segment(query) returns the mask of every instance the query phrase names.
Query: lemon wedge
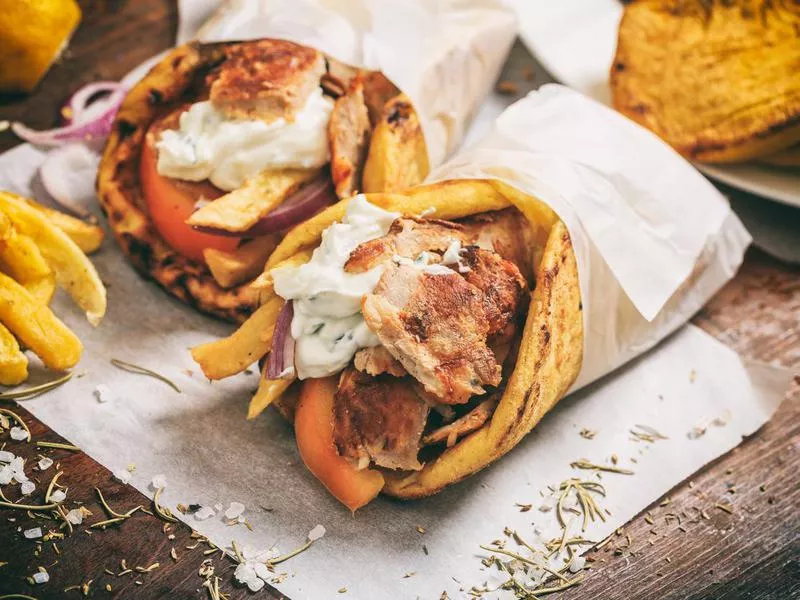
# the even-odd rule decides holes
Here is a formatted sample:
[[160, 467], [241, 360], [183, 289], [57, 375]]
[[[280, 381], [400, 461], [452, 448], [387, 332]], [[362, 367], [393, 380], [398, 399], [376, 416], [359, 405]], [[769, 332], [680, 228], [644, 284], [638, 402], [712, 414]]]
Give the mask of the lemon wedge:
[[81, 17], [81, 10], [74, 0], [0, 0], [0, 90], [11, 92], [29, 92], [35, 87], [66, 46]]

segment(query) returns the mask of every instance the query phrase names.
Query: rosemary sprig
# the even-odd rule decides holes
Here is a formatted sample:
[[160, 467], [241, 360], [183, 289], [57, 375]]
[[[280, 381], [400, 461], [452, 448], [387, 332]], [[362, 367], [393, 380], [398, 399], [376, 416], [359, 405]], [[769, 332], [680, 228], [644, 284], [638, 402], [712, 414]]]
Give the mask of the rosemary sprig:
[[155, 513], [165, 521], [177, 523], [178, 521], [172, 514], [168, 507], [164, 507], [159, 504], [159, 498], [163, 488], [159, 487], [155, 491], [153, 498], [153, 506]]
[[581, 459], [570, 463], [570, 467], [585, 470], [594, 470], [620, 474], [629, 475], [635, 474], [632, 470], [611, 466], [593, 463], [585, 459]]
[[45, 502], [47, 503], [50, 501], [51, 495], [58, 479], [63, 473], [63, 470], [57, 472], [53, 477], [50, 482], [47, 488], [45, 495]]
[[37, 441], [36, 444], [38, 448], [43, 448], [60, 449], [77, 452], [81, 452], [81, 449], [75, 445], [55, 442]]
[[131, 373], [148, 376], [159, 380], [171, 387], [176, 393], [181, 393], [180, 388], [172, 381], [166, 377], [156, 372], [141, 366], [114, 358], [113, 357], [110, 361], [112, 365], [120, 369]]
[[268, 568], [286, 561], [300, 554], [312, 546], [315, 540], [307, 539], [305, 543], [291, 552], [267, 561], [266, 563]]
[[0, 501], [0, 508], [5, 508], [27, 510], [47, 510], [54, 509], [59, 505], [55, 503], [46, 504], [42, 505], [36, 505], [18, 504], [11, 502], [4, 501]]
[[0, 400], [4, 400], [8, 401], [15, 400], [27, 400], [51, 390], [62, 385], [71, 379], [73, 375], [71, 372], [55, 380], [21, 390], [17, 390], [8, 392], [0, 393]]
[[4, 408], [0, 408], [0, 414], [4, 414], [11, 417], [27, 432], [28, 436], [28, 442], [32, 438], [31, 433], [29, 428], [23, 419], [19, 415], [12, 411]]
[[666, 436], [665, 436], [650, 426], [637, 424], [634, 429], [629, 430], [633, 437], [634, 441], [654, 442], [660, 440], [665, 440], [670, 439]]

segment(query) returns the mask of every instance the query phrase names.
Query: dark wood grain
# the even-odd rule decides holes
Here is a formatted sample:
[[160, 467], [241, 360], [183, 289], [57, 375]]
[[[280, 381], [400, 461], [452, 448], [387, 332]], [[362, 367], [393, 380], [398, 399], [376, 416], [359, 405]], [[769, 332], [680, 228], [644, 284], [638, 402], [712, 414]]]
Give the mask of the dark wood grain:
[[[583, 584], [560, 595], [571, 600], [622, 599], [786, 599], [800, 596], [800, 513], [796, 508], [800, 500], [800, 386], [797, 381], [773, 420], [738, 447], [668, 493], [669, 505], [655, 504], [623, 528], [625, 533], [590, 555], [592, 570]], [[38, 544], [22, 538], [20, 531], [43, 523], [20, 512], [0, 511], [0, 563], [0, 595], [20, 593], [42, 598], [84, 597], [79, 589], [64, 593], [63, 589], [92, 580], [88, 598], [207, 598], [198, 569], [209, 547], [204, 544], [188, 550], [195, 542], [188, 527], [178, 523], [165, 532], [163, 522], [140, 511], [122, 525], [90, 536], [79, 526], [74, 534], [56, 542], [61, 554], [56, 553], [51, 543]], [[35, 127], [49, 127], [57, 121], [57, 108], [73, 89], [88, 81], [119, 78], [143, 60], [172, 44], [177, 20], [175, 3], [168, 0], [80, 0], [85, 18], [64, 58], [54, 67], [34, 93], [27, 97], [0, 96], [0, 119], [21, 119]], [[773, 260], [758, 251], [751, 251], [738, 274], [693, 321], [746, 357], [773, 362], [799, 370], [800, 364], [800, 271]], [[109, 472], [83, 453], [54, 450], [44, 452], [58, 461], [71, 500], [84, 502], [93, 514], [87, 524], [103, 518], [94, 487], [102, 489], [111, 507], [122, 511], [150, 501], [134, 489], [114, 481]], [[232, 582], [233, 564], [216, 553], [211, 559], [231, 600], [251, 596]], [[14, 407], [30, 426], [35, 440], [64, 441], [19, 406]], [[118, 574], [122, 558], [131, 567], [161, 564], [157, 570], [120, 576], [104, 574], [106, 568]], [[25, 579], [40, 565], [46, 567], [52, 580], [44, 586], [30, 586]], [[7, 448], [32, 460], [38, 452], [33, 444], [7, 442]], [[53, 467], [41, 475], [34, 498], [38, 498], [57, 468]], [[18, 142], [9, 132], [0, 134], [0, 152]], [[733, 506], [732, 515], [713, 506], [720, 502]], [[283, 597], [268, 588], [257, 597]], [[681, 523], [665, 517], [667, 513], [681, 515]], [[631, 547], [623, 549], [626, 534], [631, 536]], [[174, 546], [179, 560], [169, 557]], [[655, 523], [644, 521], [648, 512]], [[698, 516], [703, 509], [709, 518]]]

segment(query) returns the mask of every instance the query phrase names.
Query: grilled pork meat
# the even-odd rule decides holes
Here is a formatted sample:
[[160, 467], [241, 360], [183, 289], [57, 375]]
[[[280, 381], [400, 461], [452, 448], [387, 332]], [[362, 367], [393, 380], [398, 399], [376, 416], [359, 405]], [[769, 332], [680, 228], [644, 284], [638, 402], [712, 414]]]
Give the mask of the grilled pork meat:
[[386, 268], [373, 293], [364, 297], [362, 311], [367, 325], [377, 336], [381, 343], [425, 389], [447, 404], [465, 403], [472, 395], [484, 393], [484, 385], [497, 385], [500, 381], [501, 369], [486, 342], [490, 331], [503, 328], [504, 324], [497, 322], [498, 312], [485, 294], [453, 270], [446, 274], [428, 272], [413, 265], [393, 264]]
[[397, 377], [404, 377], [407, 373], [403, 366], [382, 346], [374, 346], [376, 347], [365, 348], [357, 352], [354, 358], [354, 365], [357, 370], [364, 372], [370, 375], [375, 376], [385, 373]]
[[226, 58], [218, 72], [213, 73], [210, 88], [210, 99], [213, 105], [232, 118], [259, 119], [269, 122], [281, 117], [292, 122], [296, 113], [303, 107], [312, 91], [317, 88], [326, 69], [324, 56], [316, 50], [284, 40], [265, 39], [225, 47]]
[[429, 405], [417, 395], [408, 380], [389, 376], [373, 377], [349, 367], [342, 373], [334, 403], [334, 438], [340, 455], [352, 460], [364, 469], [372, 462], [379, 466], [392, 469], [417, 470], [422, 467], [417, 458], [421, 438], [429, 412]]
[[367, 107], [365, 103], [363, 85], [360, 80], [355, 80], [348, 92], [337, 99], [328, 126], [328, 133], [331, 156], [331, 173], [338, 198], [350, 197], [359, 191], [363, 168], [366, 158], [370, 139], [371, 129]]
[[515, 207], [502, 210], [484, 213], [461, 220], [459, 224], [471, 244], [476, 245], [485, 250], [495, 251], [502, 258], [514, 263], [528, 282], [533, 280], [533, 253], [532, 249], [536, 246], [533, 231], [527, 219]]
[[534, 246], [533, 232], [527, 220], [515, 207], [502, 210], [490, 212], [465, 219], [457, 223], [432, 219], [402, 217], [395, 221], [386, 236], [364, 243], [354, 250], [345, 266], [346, 271], [356, 273], [365, 271], [396, 256], [416, 258], [423, 252], [435, 253], [441, 256], [455, 241], [465, 246], [474, 245], [497, 254], [502, 258], [513, 263], [527, 280], [531, 281], [533, 253], [530, 249]]
[[345, 265], [345, 271], [353, 273], [365, 272], [379, 264], [390, 261], [394, 256], [399, 256], [414, 259], [424, 252], [444, 253], [454, 241], [464, 243], [466, 239], [460, 226], [454, 223], [436, 220], [428, 220], [402, 216], [394, 221], [389, 231], [385, 236], [363, 243], [353, 251]]
[[467, 435], [481, 428], [492, 415], [498, 403], [498, 399], [495, 395], [481, 402], [470, 411], [453, 422], [438, 428], [426, 435], [422, 441], [423, 445], [429, 445], [442, 442], [446, 442], [446, 447], [452, 447], [458, 439]]

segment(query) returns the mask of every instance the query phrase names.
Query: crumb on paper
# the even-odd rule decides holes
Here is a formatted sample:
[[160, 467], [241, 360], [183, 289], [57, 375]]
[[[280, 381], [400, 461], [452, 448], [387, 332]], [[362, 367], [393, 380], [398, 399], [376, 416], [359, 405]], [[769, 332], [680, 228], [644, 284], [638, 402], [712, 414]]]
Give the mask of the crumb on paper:
[[496, 87], [497, 93], [504, 95], [515, 95], [519, 93], [519, 86], [515, 82], [507, 80], [503, 80], [498, 83]]

